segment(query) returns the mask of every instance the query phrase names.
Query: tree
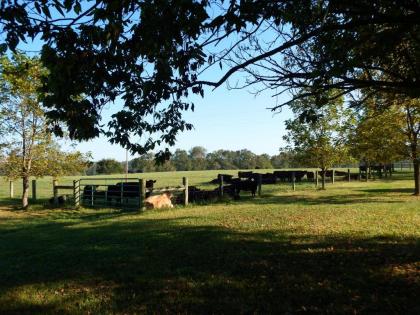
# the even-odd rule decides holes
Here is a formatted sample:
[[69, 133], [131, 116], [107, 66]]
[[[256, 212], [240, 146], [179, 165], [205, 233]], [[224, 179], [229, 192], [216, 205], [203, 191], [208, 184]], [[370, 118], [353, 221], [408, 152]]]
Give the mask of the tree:
[[300, 166], [296, 164], [296, 158], [294, 152], [290, 150], [286, 149], [282, 149], [278, 155], [275, 155], [271, 157], [271, 164], [272, 164], [274, 168], [280, 169], [285, 168], [291, 168]]
[[271, 163], [271, 159], [269, 155], [267, 154], [256, 155], [256, 168], [263, 169], [269, 169], [273, 168], [273, 165]]
[[136, 158], [132, 159], [129, 163], [129, 168], [131, 171], [138, 172], [153, 172], [156, 170], [155, 166], [154, 155], [151, 153], [147, 153], [149, 154], [144, 154]]
[[206, 159], [207, 152], [205, 148], [200, 146], [196, 146], [192, 148], [191, 148], [189, 152], [189, 156], [191, 160], [192, 170], [205, 170], [207, 162]]
[[[335, 165], [344, 161], [348, 156], [348, 149], [346, 145], [348, 125], [348, 118], [350, 114], [349, 110], [344, 107], [342, 97], [321, 107], [317, 98], [306, 98], [304, 99], [299, 99], [290, 105], [296, 118], [286, 120], [286, 126], [287, 134], [283, 137], [289, 144], [289, 150], [293, 150], [296, 158], [300, 160], [303, 165], [320, 168], [322, 177], [322, 189], [325, 189], [325, 185], [326, 171]], [[309, 109], [313, 116], [309, 119], [302, 119], [301, 112]]]
[[402, 131], [404, 124], [404, 116], [400, 108], [394, 107], [384, 110], [380, 110], [376, 107], [374, 102], [370, 99], [370, 104], [365, 106], [364, 110], [359, 113], [357, 121], [353, 128], [349, 136], [349, 144], [352, 156], [365, 163], [368, 171], [372, 165], [377, 163], [384, 164], [388, 164], [407, 156], [406, 138]]
[[[183, 119], [183, 112], [195, 108], [188, 100], [190, 94], [204, 95], [206, 87], [217, 88], [239, 73], [245, 74], [241, 82], [230, 87], [237, 88], [254, 86], [257, 90], [270, 89], [276, 94], [278, 89], [288, 91], [307, 89], [306, 93], [295, 94], [295, 98], [304, 98], [327, 93], [332, 99], [341, 94], [354, 95], [355, 91], [370, 89], [372, 93], [385, 92], [413, 99], [420, 97], [420, 79], [419, 36], [420, 4], [418, 0], [364, 0], [360, 1], [334, 0], [321, 1], [257, 0], [226, 1], [188, 0], [139, 1], [97, 0], [82, 6], [79, 0], [18, 0], [4, 2], [0, 8], [0, 31], [5, 39], [2, 48], [14, 49], [20, 41], [38, 36], [44, 40], [42, 59], [51, 73], [43, 85], [47, 93], [44, 102], [49, 109], [48, 115], [54, 125], [56, 134], [62, 134], [62, 122], [67, 126], [71, 139], [87, 140], [105, 131], [111, 142], [118, 143], [136, 153], [145, 153], [162, 144], [173, 145], [179, 132], [190, 129], [192, 125]], [[100, 110], [108, 104], [112, 104], [117, 97], [124, 99], [125, 107], [114, 114], [106, 129], [100, 125]], [[144, 142], [140, 144], [129, 139], [133, 135], [143, 136]], [[214, 81], [208, 81], [209, 71], [213, 71]], [[75, 95], [87, 95], [85, 99], [77, 99]], [[63, 17], [51, 16], [54, 10]], [[283, 104], [273, 104], [273, 110], [277, 109]]]
[[90, 155], [84, 155], [78, 152], [72, 153], [62, 152], [48, 131], [43, 109], [39, 100], [40, 96], [38, 92], [41, 85], [41, 76], [47, 75], [38, 58], [31, 58], [17, 52], [11, 59], [3, 56], [0, 60], [0, 127], [2, 138], [0, 147], [5, 158], [2, 164], [2, 173], [10, 179], [22, 178], [22, 206], [25, 210], [28, 206], [29, 182], [31, 176], [39, 177], [50, 175], [55, 177], [67, 174], [73, 174], [82, 171], [86, 166]]
[[124, 168], [121, 162], [119, 162], [114, 159], [102, 159], [96, 163], [96, 173], [99, 174], [119, 174], [123, 173], [124, 169]]
[[413, 163], [415, 188], [414, 195], [420, 196], [420, 99], [406, 99], [401, 101], [404, 107], [405, 117], [406, 124], [403, 129], [403, 131], [406, 136], [408, 147], [409, 147], [408, 154], [410, 158]]
[[171, 160], [177, 171], [188, 171], [192, 169], [192, 167], [190, 159], [188, 153], [184, 150], [177, 149], [173, 155], [171, 159]]
[[[414, 170], [414, 195], [420, 195], [420, 175], [419, 166], [420, 146], [419, 142], [420, 134], [420, 100], [399, 98], [388, 100], [384, 99], [387, 95], [382, 98], [370, 98], [366, 100], [365, 109], [359, 119], [357, 126], [350, 137], [353, 148], [353, 152], [356, 156], [364, 159], [369, 163], [373, 162], [388, 163], [400, 159], [407, 158], [412, 161]], [[383, 103], [390, 103], [393, 105], [384, 107]]]
[[207, 154], [207, 169], [222, 169], [227, 170], [238, 169], [238, 168], [234, 163], [235, 156], [235, 152], [234, 151], [226, 150], [218, 150]]

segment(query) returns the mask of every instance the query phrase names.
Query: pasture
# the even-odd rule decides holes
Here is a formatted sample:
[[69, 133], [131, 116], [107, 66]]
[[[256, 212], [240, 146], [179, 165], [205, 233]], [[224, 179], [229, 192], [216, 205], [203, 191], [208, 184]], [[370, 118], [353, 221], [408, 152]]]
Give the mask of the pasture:
[[[217, 203], [135, 213], [108, 209], [46, 209], [39, 203], [26, 212], [15, 210], [11, 200], [2, 198], [0, 208], [0, 313], [14, 314], [77, 313], [131, 313], [227, 313], [333, 313], [419, 314], [420, 270], [420, 198], [411, 196], [413, 183], [409, 173], [397, 173], [390, 179], [365, 182], [338, 182], [328, 185], [326, 191], [316, 191], [312, 183], [299, 183], [295, 192], [288, 184], [264, 185], [262, 197], [252, 198], [245, 194], [239, 201], [226, 200]], [[142, 174], [145, 178], [155, 178], [159, 186], [178, 185], [184, 175], [190, 178], [190, 184], [205, 186], [219, 171]], [[73, 180], [68, 177], [60, 183]]]

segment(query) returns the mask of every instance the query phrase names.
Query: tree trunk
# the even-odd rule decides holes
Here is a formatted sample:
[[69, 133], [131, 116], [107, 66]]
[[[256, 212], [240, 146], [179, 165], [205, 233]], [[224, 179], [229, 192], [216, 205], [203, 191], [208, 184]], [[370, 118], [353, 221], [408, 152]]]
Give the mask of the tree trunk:
[[419, 171], [420, 166], [420, 162], [418, 158], [417, 158], [413, 160], [414, 172], [414, 176], [415, 188], [414, 195], [419, 196], [420, 196], [420, 169]]
[[322, 171], [322, 190], [325, 190], [326, 176], [326, 169], [323, 168]]
[[22, 178], [22, 199], [22, 207], [23, 209], [27, 209], [28, 208], [29, 190], [30, 185], [29, 184], [29, 176], [25, 176], [23, 177]]

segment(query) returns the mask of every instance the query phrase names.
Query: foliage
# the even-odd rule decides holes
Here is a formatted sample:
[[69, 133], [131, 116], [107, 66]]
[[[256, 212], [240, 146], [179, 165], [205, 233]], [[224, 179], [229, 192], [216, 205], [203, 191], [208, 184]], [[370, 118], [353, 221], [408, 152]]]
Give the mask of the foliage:
[[407, 156], [406, 138], [402, 131], [405, 124], [405, 120], [404, 113], [398, 108], [393, 107], [383, 111], [376, 110], [373, 106], [366, 106], [364, 111], [360, 114], [354, 127], [349, 137], [350, 146], [352, 155], [360, 161], [364, 161], [368, 166], [377, 163], [387, 164], [397, 160], [400, 160]]
[[99, 174], [119, 174], [123, 173], [124, 169], [123, 165], [119, 162], [114, 159], [102, 159], [96, 163], [96, 173]]
[[[418, 0], [309, 1], [267, 0], [217, 1], [199, 0], [126, 1], [108, 0], [89, 1], [83, 6], [79, 0], [18, 0], [5, 2], [0, 8], [2, 19], [0, 30], [4, 39], [2, 49], [15, 48], [20, 41], [40, 35], [44, 41], [42, 59], [51, 73], [43, 85], [47, 94], [43, 102], [49, 109], [48, 115], [54, 124], [57, 135], [62, 133], [60, 122], [66, 123], [71, 139], [89, 139], [105, 132], [112, 142], [118, 143], [136, 153], [144, 154], [160, 145], [174, 145], [178, 133], [193, 127], [183, 119], [183, 112], [195, 109], [188, 99], [191, 94], [204, 95], [205, 87], [218, 87], [240, 72], [245, 74], [233, 88], [254, 86], [257, 90], [272, 89], [274, 94], [281, 94], [279, 88], [288, 91], [311, 88], [309, 94], [297, 94], [298, 99], [334, 91], [338, 94], [349, 94], [359, 90], [369, 89], [374, 92], [385, 92], [417, 99], [420, 95], [419, 83], [419, 36], [420, 4]], [[124, 100], [124, 108], [114, 114], [107, 128], [100, 126], [101, 109], [118, 98]], [[129, 141], [132, 135], [142, 136], [143, 143]], [[85, 94], [83, 100], [76, 97]], [[274, 109], [282, 105], [275, 104]]]
[[192, 169], [192, 164], [187, 152], [184, 150], [177, 149], [174, 153], [171, 158], [171, 160], [174, 166], [177, 171], [188, 171]]
[[207, 151], [204, 147], [198, 146], [194, 146], [196, 147], [191, 148], [189, 152], [189, 157], [191, 161], [191, 169], [194, 170], [205, 170], [207, 167], [207, 163], [206, 159]]
[[[338, 98], [320, 107], [317, 98], [311, 98], [299, 99], [290, 105], [295, 117], [286, 121], [286, 127], [287, 133], [283, 138], [289, 143], [289, 149], [293, 151], [299, 161], [304, 165], [308, 167], [316, 167], [321, 169], [323, 173], [327, 170], [335, 165], [348, 161], [348, 147], [346, 144], [348, 129], [352, 118], [350, 110], [345, 108], [343, 102], [343, 98]], [[303, 119], [301, 114], [303, 110], [311, 113], [311, 118]], [[325, 176], [323, 176], [323, 188], [325, 188]]]
[[41, 177], [47, 175], [56, 176], [78, 173], [85, 168], [89, 158], [89, 154], [85, 155], [78, 152], [72, 153], [62, 152], [47, 129], [47, 123], [42, 106], [39, 100], [40, 96], [39, 91], [41, 87], [41, 77], [47, 75], [46, 69], [42, 67], [38, 58], [30, 58], [17, 52], [11, 59], [3, 56], [0, 61], [0, 128], [2, 135], [0, 147], [4, 158], [1, 168], [1, 173], [10, 178], [23, 178], [22, 204], [25, 209], [28, 205], [29, 183], [29, 176]]
[[177, 170], [178, 171], [201, 170], [223, 170], [246, 169], [269, 169], [273, 167], [271, 163], [271, 157], [267, 154], [257, 155], [246, 149], [236, 151], [224, 150], [218, 150], [208, 153], [206, 149], [197, 145], [188, 151], [178, 149], [172, 154], [169, 160], [162, 164], [156, 163], [155, 156], [151, 153], [132, 159], [129, 164], [129, 168], [131, 172], [153, 172]]

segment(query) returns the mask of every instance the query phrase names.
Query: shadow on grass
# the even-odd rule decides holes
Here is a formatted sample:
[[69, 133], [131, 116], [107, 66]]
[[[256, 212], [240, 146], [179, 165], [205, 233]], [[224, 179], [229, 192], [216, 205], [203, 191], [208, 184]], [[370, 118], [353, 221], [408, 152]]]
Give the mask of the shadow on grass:
[[371, 194], [379, 194], [392, 193], [396, 193], [413, 194], [414, 192], [414, 188], [384, 188], [378, 189], [374, 188], [376, 189], [361, 189], [357, 190], [359, 191]]
[[[268, 194], [263, 194], [261, 198], [255, 198], [248, 196], [241, 196], [240, 202], [246, 203], [250, 203], [258, 205], [275, 204], [290, 204], [313, 205], [323, 205], [321, 204], [336, 205], [356, 204], [365, 203], [377, 203], [378, 199], [366, 194], [345, 194], [322, 196], [323, 195], [313, 196], [302, 195], [297, 192], [293, 195], [283, 195], [279, 196]], [[381, 199], [380, 202], [387, 203], [398, 203], [402, 201], [390, 199]]]
[[[295, 234], [291, 231], [270, 231], [262, 233], [242, 233], [213, 226], [188, 226], [188, 217], [171, 220], [138, 218], [134, 221], [107, 222], [98, 220], [77, 225], [57, 222], [33, 227], [25, 225], [12, 233], [0, 234], [0, 313], [184, 313], [298, 313], [306, 311], [313, 313], [418, 313], [420, 309], [416, 297], [420, 289], [416, 267], [420, 259], [420, 239], [379, 238], [335, 237]], [[15, 291], [26, 285], [34, 285], [31, 299], [27, 292], [22, 299]], [[54, 297], [43, 302], [35, 297], [46, 294]]]

